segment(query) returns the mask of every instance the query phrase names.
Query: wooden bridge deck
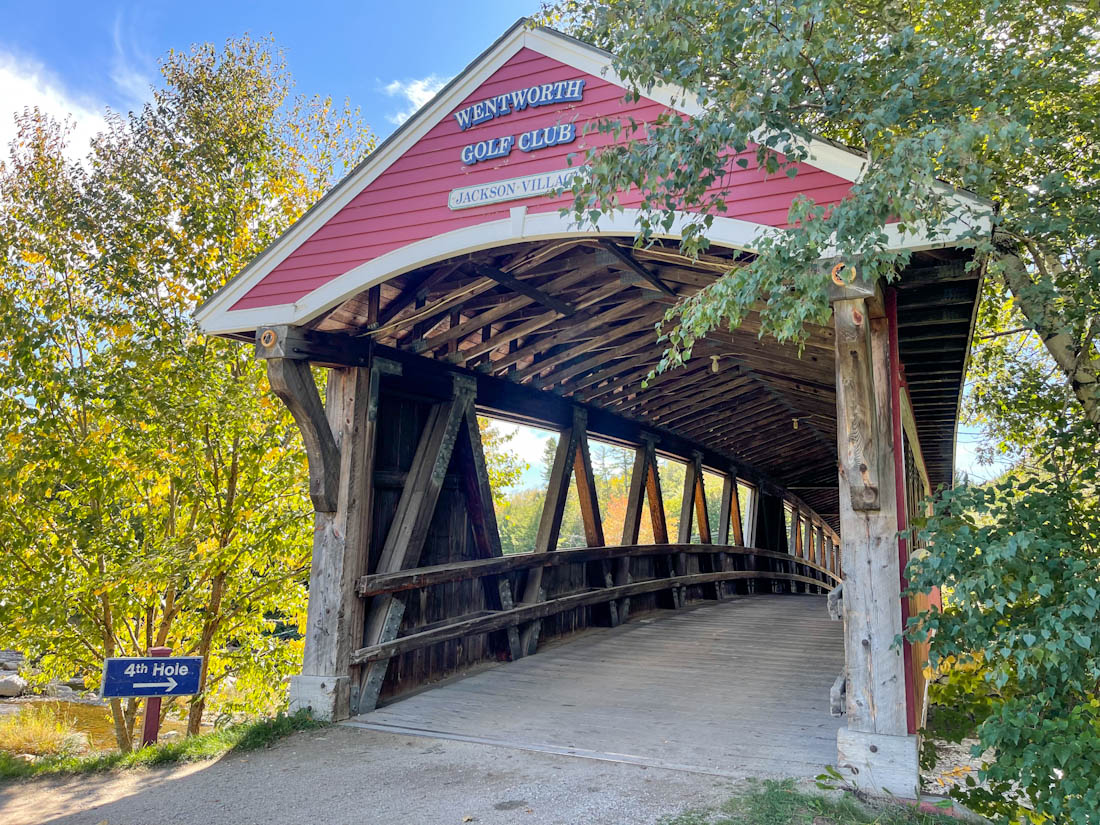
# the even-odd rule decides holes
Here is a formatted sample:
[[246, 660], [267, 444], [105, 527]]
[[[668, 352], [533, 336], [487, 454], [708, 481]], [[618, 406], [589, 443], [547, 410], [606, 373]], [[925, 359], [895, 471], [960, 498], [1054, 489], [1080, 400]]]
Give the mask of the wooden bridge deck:
[[571, 641], [546, 647], [533, 656], [452, 680], [349, 720], [346, 724], [374, 729], [728, 776], [815, 776], [836, 759], [836, 733], [843, 720], [829, 716], [829, 687], [844, 665], [842, 625], [829, 620], [823, 595], [756, 595], [674, 612], [659, 612], [613, 629], [594, 629]]

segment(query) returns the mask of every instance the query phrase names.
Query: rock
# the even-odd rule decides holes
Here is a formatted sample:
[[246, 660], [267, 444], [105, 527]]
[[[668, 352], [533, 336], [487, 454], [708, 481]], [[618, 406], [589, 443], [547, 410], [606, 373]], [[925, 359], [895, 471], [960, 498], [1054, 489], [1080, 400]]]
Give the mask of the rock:
[[23, 655], [17, 651], [11, 650], [0, 650], [0, 671], [18, 671], [22, 666], [24, 659]]
[[11, 674], [0, 677], [0, 697], [14, 697], [22, 695], [25, 691], [27, 686], [27, 681], [17, 674]]
[[160, 733], [158, 737], [159, 741], [164, 742], [176, 740], [180, 739], [182, 735], [179, 731], [165, 731]]
[[83, 691], [87, 689], [83, 677], [77, 677], [68, 680], [63, 683], [63, 685], [75, 691]]
[[44, 694], [52, 698], [65, 699], [72, 699], [75, 695], [75, 691], [66, 685], [55, 682], [50, 682], [44, 690]]

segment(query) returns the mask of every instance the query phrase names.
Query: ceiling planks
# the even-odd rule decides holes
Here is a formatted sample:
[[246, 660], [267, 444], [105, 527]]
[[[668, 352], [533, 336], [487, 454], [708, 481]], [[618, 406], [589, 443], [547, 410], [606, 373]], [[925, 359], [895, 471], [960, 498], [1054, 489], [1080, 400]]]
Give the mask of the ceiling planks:
[[[583, 403], [603, 407], [648, 425], [693, 439], [758, 466], [780, 481], [810, 489], [805, 501], [822, 513], [837, 513], [834, 339], [831, 326], [806, 326], [809, 336], [802, 346], [762, 338], [759, 312], [750, 312], [738, 329], [718, 329], [696, 342], [686, 366], [654, 375], [665, 349], [657, 328], [671, 305], [752, 259], [748, 253], [731, 251], [688, 259], [672, 244], [638, 248], [590, 238], [526, 243], [472, 254], [404, 274], [331, 310], [312, 324], [318, 329], [370, 337], [388, 346], [496, 375]], [[899, 283], [899, 344], [926, 461], [935, 484], [950, 480], [954, 428], [963, 367], [976, 303], [978, 276], [941, 251], [935, 258], [917, 253]]]

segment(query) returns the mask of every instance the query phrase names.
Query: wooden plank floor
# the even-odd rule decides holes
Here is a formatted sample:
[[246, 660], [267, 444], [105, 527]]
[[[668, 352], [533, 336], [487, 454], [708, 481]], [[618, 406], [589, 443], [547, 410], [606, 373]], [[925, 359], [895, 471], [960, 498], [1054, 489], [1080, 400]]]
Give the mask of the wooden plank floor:
[[836, 760], [836, 731], [843, 722], [828, 713], [829, 688], [843, 666], [842, 625], [829, 620], [823, 595], [761, 595], [637, 618], [618, 628], [593, 630], [570, 641], [544, 648], [535, 655], [444, 683], [355, 718], [345, 724], [374, 729], [737, 777], [814, 776]]

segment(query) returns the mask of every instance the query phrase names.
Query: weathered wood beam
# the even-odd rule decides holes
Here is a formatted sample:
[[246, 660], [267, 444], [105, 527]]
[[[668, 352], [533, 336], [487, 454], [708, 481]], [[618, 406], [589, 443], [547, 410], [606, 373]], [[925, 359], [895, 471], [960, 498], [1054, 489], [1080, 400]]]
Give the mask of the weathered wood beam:
[[[486, 337], [478, 344], [460, 351], [455, 357], [449, 360], [453, 363], [468, 364], [472, 359], [490, 352], [546, 328], [563, 318], [557, 311], [551, 311], [539, 314], [528, 320], [508, 326], [496, 334]], [[622, 288], [616, 283], [612, 282], [596, 289], [589, 293], [575, 304], [577, 309], [582, 309], [620, 292]], [[530, 353], [519, 355], [520, 347], [509, 349], [509, 353], [496, 361], [490, 361], [485, 365], [491, 370], [509, 367]]]
[[[492, 363], [493, 372], [498, 372], [548, 350], [555, 346], [576, 342], [587, 333], [604, 325], [638, 312], [648, 302], [638, 301], [627, 301], [598, 312], [586, 312], [574, 317], [574, 323], [570, 327], [541, 338], [533, 343], [521, 346], [516, 350]], [[608, 297], [618, 290], [612, 285], [601, 289], [601, 297]], [[576, 344], [579, 348], [585, 344]]]
[[[619, 326], [580, 345], [572, 347], [561, 353], [534, 361], [530, 366], [518, 370], [511, 376], [513, 380], [522, 381], [541, 375], [560, 364], [624, 337], [652, 327], [663, 313], [650, 313], [637, 320], [625, 322]], [[545, 386], [556, 382], [555, 376], [551, 375], [542, 378], [535, 383]]]
[[529, 283], [493, 267], [484, 264], [476, 263], [471, 266], [477, 275], [489, 278], [508, 289], [512, 291], [526, 296], [563, 316], [572, 316], [576, 310], [569, 304]]
[[[669, 536], [656, 451], [656, 442], [652, 440], [645, 440], [645, 448], [649, 454], [646, 463], [645, 487], [651, 526], [655, 543], [668, 544]], [[683, 606], [682, 592], [675, 584], [659, 595], [658, 604], [666, 608], [677, 609]], [[676, 575], [676, 557], [679, 555], [674, 553], [665, 558], [666, 576], [670, 579]]]
[[810, 577], [786, 572], [736, 570], [694, 574], [677, 577], [640, 581], [625, 585], [598, 589], [531, 604], [523, 603], [510, 610], [467, 619], [431, 631], [416, 633], [384, 643], [367, 646], [354, 652], [353, 661], [357, 663], [374, 663], [388, 660], [394, 656], [446, 641], [494, 631], [518, 623], [535, 623], [546, 617], [577, 608], [632, 596], [667, 590], [670, 584], [678, 589], [718, 581], [731, 581], [751, 579], [765, 579], [819, 585], [819, 581]]
[[[450, 341], [463, 338], [484, 326], [492, 324], [503, 319], [515, 311], [529, 305], [534, 300], [526, 294], [522, 294], [493, 308], [477, 314], [455, 327], [439, 334], [411, 342], [410, 347], [413, 351], [418, 352], [435, 349]], [[559, 277], [546, 284], [544, 288], [552, 290], [560, 289], [578, 282], [587, 277], [579, 272], [574, 271]], [[460, 307], [461, 300], [454, 305]], [[486, 279], [495, 286], [496, 282]], [[570, 306], [570, 313], [574, 310]]]
[[[408, 480], [400, 498], [376, 567], [379, 572], [393, 572], [417, 565], [461, 426], [473, 401], [475, 386], [471, 380], [455, 376], [452, 397], [447, 401], [434, 405], [429, 415], [410, 468]], [[396, 638], [405, 610], [405, 603], [401, 598], [389, 596], [372, 600], [367, 613], [365, 638], [368, 644], [383, 644]], [[384, 663], [372, 663], [362, 674], [359, 699], [360, 713], [375, 708], [387, 667]]]
[[[400, 370], [395, 364], [375, 358], [370, 368], [356, 367], [333, 368], [329, 374], [324, 418], [313, 423], [330, 436], [336, 471], [330, 491], [335, 500], [331, 510], [317, 509], [315, 513], [309, 601], [304, 638], [302, 671], [291, 680], [290, 701], [293, 709], [308, 709], [315, 717], [331, 721], [345, 718], [353, 712], [350, 652], [362, 641], [363, 606], [355, 591], [357, 580], [366, 571], [373, 502], [372, 476], [380, 374]], [[320, 400], [307, 362], [275, 357], [267, 362], [277, 377], [273, 385], [288, 391], [287, 375], [296, 388], [293, 394], [320, 408]]]
[[[701, 455], [695, 453], [690, 461], [686, 463], [678, 526], [678, 543], [682, 545], [691, 543], [692, 529], [692, 522], [698, 490], [698, 482], [701, 471]], [[671, 566], [676, 576], [682, 576], [687, 574], [686, 566], [687, 558], [684, 553], [677, 553], [670, 557]], [[686, 593], [682, 590], [678, 590], [674, 597], [678, 604], [683, 604], [686, 600]]]
[[945, 264], [928, 267], [909, 267], [902, 271], [898, 280], [894, 285], [899, 289], [905, 290], [932, 284], [941, 284], [946, 282], [965, 281], [978, 281], [980, 277], [979, 270], [967, 271], [967, 260], [961, 260]]
[[[556, 550], [571, 476], [579, 441], [586, 434], [586, 413], [580, 408], [575, 408], [571, 425], [560, 433], [549, 480], [547, 493], [535, 540], [534, 553], [545, 554]], [[535, 568], [529, 575], [523, 591], [522, 603], [527, 605], [542, 601], [545, 597], [542, 568]], [[535, 653], [542, 622], [534, 621], [520, 631], [521, 654], [528, 655]]]
[[[357, 591], [362, 597], [420, 589], [443, 583], [469, 580], [494, 575], [502, 575], [540, 567], [550, 568], [602, 560], [616, 562], [625, 558], [638, 558], [667, 555], [676, 552], [702, 556], [722, 554], [789, 560], [788, 554], [770, 550], [733, 545], [701, 544], [673, 545], [639, 545], [635, 544], [573, 549], [561, 549], [549, 554], [521, 553], [500, 557], [448, 563], [409, 569], [388, 574], [367, 574], [358, 580]], [[826, 572], [824, 566], [817, 566], [817, 572]], [[833, 575], [831, 579], [839, 584], [840, 577]], [[809, 561], [804, 566], [814, 567]]]
[[841, 481], [850, 492], [852, 507], [856, 510], [877, 510], [883, 497], [879, 491], [892, 489], [881, 485], [880, 446], [887, 434], [879, 431], [874, 403], [870, 342], [870, 319], [862, 300], [844, 300], [833, 304], [837, 333], [837, 403], [838, 445]]
[[[466, 410], [463, 431], [457, 442], [459, 472], [462, 478], [474, 544], [480, 556], [485, 559], [503, 559], [503, 553], [477, 416], [471, 403]], [[510, 610], [514, 605], [511, 582], [504, 576], [488, 575], [482, 578], [487, 605], [493, 610]], [[510, 626], [506, 631], [503, 641], [510, 661], [520, 657], [518, 628]]]
[[[893, 411], [897, 403], [895, 378], [890, 365], [890, 332], [888, 319], [871, 319], [862, 300], [845, 300], [834, 303], [834, 321], [837, 331], [837, 402], [840, 500], [839, 514], [846, 576], [844, 593], [847, 727], [838, 733], [839, 769], [860, 787], [868, 788], [876, 776], [911, 772], [910, 783], [891, 782], [888, 791], [897, 794], [908, 783], [912, 794], [917, 784], [916, 738], [908, 736], [907, 703], [903, 657], [894, 647], [894, 639], [902, 633], [900, 566], [897, 542], [898, 519], [895, 489]], [[897, 742], [903, 744], [913, 758], [895, 759]]]
[[[614, 345], [617, 351], [611, 358], [621, 353], [644, 351], [647, 356], [656, 360], [660, 358], [660, 352], [657, 348], [656, 336], [651, 327], [643, 324], [627, 333], [624, 337], [615, 340]], [[571, 381], [575, 376], [582, 376], [589, 371], [606, 365], [609, 359], [608, 355], [603, 354], [575, 362], [556, 370], [538, 384], [544, 387], [551, 387]], [[601, 388], [578, 393], [579, 398], [597, 397], [612, 390]]]
[[379, 309], [376, 322], [372, 324], [368, 323], [363, 332], [373, 332], [382, 327], [387, 327], [405, 310], [411, 307], [418, 300], [424, 300], [428, 295], [431, 289], [451, 276], [459, 267], [459, 263], [452, 263], [439, 266], [426, 273], [421, 277], [411, 280], [397, 296], [387, 303], [385, 307]]
[[676, 293], [671, 289], [656, 275], [640, 264], [627, 252], [614, 242], [609, 240], [601, 240], [601, 245], [630, 270], [660, 291], [670, 296], [676, 297]]
[[602, 397], [601, 406], [606, 408], [624, 412], [641, 407], [646, 401], [646, 395], [652, 393], [659, 387], [663, 387], [667, 390], [670, 386], [682, 382], [690, 377], [698, 378], [703, 376], [708, 367], [703, 361], [693, 365], [689, 362], [686, 366], [676, 371], [660, 373], [649, 380], [645, 388], [641, 387], [640, 382], [633, 382], [628, 379], [612, 381], [608, 385], [580, 394], [586, 401]]
[[316, 387], [310, 367], [307, 361], [280, 357], [267, 358], [268, 379], [273, 391], [289, 409], [302, 435], [308, 461], [310, 497], [316, 512], [333, 512], [337, 509], [339, 468], [339, 452]]
[[[574, 477], [577, 487], [578, 501], [588, 547], [604, 547], [606, 543], [589, 449], [587, 433], [583, 433], [579, 439], [574, 461]], [[614, 578], [610, 562], [606, 558], [587, 564], [586, 578], [590, 587], [614, 587]], [[597, 622], [613, 627], [619, 624], [617, 607], [615, 601], [607, 601], [601, 615], [594, 616]]]
[[[635, 455], [629, 485], [621, 544], [625, 546], [636, 545], [639, 539], [645, 492], [645, 482], [648, 475], [648, 464], [650, 452], [645, 445], [635, 448]], [[616, 564], [614, 576], [614, 585], [621, 586], [631, 583], [634, 579], [630, 557], [624, 557]], [[626, 621], [629, 614], [630, 603], [629, 598], [625, 598], [616, 603], [620, 621]]]

